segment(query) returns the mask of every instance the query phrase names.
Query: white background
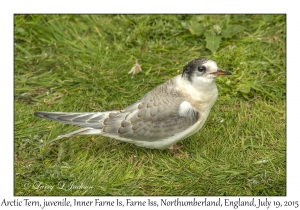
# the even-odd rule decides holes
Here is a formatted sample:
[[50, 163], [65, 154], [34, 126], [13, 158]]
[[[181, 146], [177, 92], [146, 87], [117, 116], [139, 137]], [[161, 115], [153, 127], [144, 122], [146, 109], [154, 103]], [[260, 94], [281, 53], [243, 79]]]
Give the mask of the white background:
[[[17, 199], [20, 201], [27, 198], [31, 200], [38, 200], [42, 202], [44, 199], [61, 201], [64, 197], [13, 197], [14, 178], [13, 169], [14, 163], [13, 146], [14, 122], [13, 118], [14, 114], [13, 65], [13, 27], [13, 18], [14, 14], [31, 13], [132, 13], [170, 13], [174, 14], [183, 13], [198, 13], [222, 14], [226, 13], [230, 14], [235, 13], [243, 14], [264, 13], [279, 13], [287, 14], [287, 126], [287, 197], [271, 197], [267, 199], [273, 202], [277, 200], [282, 202], [287, 201], [300, 200], [299, 193], [300, 186], [299, 147], [300, 138], [298, 137], [299, 125], [299, 101], [300, 95], [299, 90], [300, 55], [299, 51], [300, 29], [300, 19], [299, 6], [296, 1], [254, 0], [249, 1], [233, 0], [194, 1], [190, 0], [180, 1], [164, 1], [160, 0], [144, 1], [140, 0], [130, 1], [126, 0], [92, 1], [88, 0], [82, 1], [74, 0], [70, 1], [54, 0], [50, 1], [34, 0], [17, 0], [7, 1], [2, 0], [0, 4], [0, 56], [1, 60], [0, 71], [0, 109], [1, 113], [0, 124], [0, 158], [1, 162], [0, 183], [0, 205], [3, 199], [12, 200]], [[83, 200], [95, 200], [96, 197], [73, 197]], [[130, 197], [130, 199], [143, 200], [147, 200], [147, 197]], [[102, 197], [103, 200], [116, 200], [116, 197]], [[23, 205], [22, 209], [42, 209], [39, 207], [24, 207]], [[180, 200], [191, 200], [191, 197], [181, 197]], [[151, 199], [156, 200], [160, 203], [160, 197], [152, 197]], [[125, 203], [127, 197], [118, 197]], [[176, 197], [166, 197], [170, 201], [176, 199]], [[251, 197], [242, 197], [243, 200], [251, 200]], [[261, 199], [265, 199], [265, 197], [255, 197], [256, 200]], [[219, 199], [216, 197], [210, 197], [209, 199], [214, 200]], [[229, 197], [231, 199], [238, 200], [238, 197]], [[226, 198], [222, 197], [223, 206]], [[73, 201], [72, 197], [67, 197], [68, 200]], [[203, 200], [205, 197], [199, 197], [198, 200]], [[57, 209], [64, 209], [67, 207], [58, 207]], [[132, 207], [125, 207], [124, 209], [132, 209]], [[175, 207], [164, 207], [170, 209]], [[229, 207], [226, 209], [233, 209], [233, 207]], [[11, 210], [17, 207], [10, 207]]]

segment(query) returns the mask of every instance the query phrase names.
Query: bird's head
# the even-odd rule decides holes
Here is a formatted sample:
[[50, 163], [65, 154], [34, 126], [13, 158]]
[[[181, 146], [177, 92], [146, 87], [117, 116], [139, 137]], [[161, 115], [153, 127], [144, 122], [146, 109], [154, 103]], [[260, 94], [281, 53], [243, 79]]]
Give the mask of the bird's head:
[[184, 67], [182, 77], [186, 80], [193, 84], [194, 83], [210, 83], [214, 81], [217, 76], [222, 75], [231, 75], [231, 72], [225, 71], [221, 69], [218, 68], [216, 62], [212, 60], [205, 58], [199, 58], [190, 62]]

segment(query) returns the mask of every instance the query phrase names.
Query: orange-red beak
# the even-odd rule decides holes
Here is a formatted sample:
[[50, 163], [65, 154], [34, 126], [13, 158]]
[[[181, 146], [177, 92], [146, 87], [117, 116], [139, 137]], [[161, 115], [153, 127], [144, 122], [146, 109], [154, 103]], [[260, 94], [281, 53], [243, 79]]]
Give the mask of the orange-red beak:
[[212, 74], [217, 75], [215, 76], [222, 75], [232, 75], [232, 73], [227, 71], [221, 70], [223, 69], [219, 69], [215, 72], [211, 73]]

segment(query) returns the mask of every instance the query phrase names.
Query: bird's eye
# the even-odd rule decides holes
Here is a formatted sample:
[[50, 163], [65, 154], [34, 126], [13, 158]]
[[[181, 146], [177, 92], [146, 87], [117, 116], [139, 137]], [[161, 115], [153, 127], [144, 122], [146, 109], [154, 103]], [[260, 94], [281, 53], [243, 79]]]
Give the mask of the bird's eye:
[[199, 72], [204, 72], [206, 69], [206, 67], [204, 66], [199, 66], [198, 69]]

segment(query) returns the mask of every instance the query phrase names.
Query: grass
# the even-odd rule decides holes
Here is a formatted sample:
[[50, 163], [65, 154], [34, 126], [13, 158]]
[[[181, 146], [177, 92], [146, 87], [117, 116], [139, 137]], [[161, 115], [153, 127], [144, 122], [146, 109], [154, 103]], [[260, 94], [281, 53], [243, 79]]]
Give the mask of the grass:
[[[286, 195], [286, 55], [285, 51], [286, 35], [286, 16], [279, 15], [15, 15], [14, 40], [14, 112], [14, 172], [15, 178], [14, 195], [176, 195], [219, 196], [228, 195]], [[133, 103], [154, 87], [181, 73], [184, 65], [189, 61], [198, 57], [208, 57], [216, 61], [219, 67], [232, 72], [232, 76], [218, 78], [219, 96], [204, 126], [199, 132], [179, 143], [185, 146], [173, 157], [167, 151], [153, 150], [138, 147], [112, 139], [99, 136], [87, 136], [64, 139], [36, 150], [33, 148], [60, 135], [74, 130], [78, 127], [40, 119], [32, 115], [36, 111], [87, 112], [113, 110], [119, 110]], [[137, 60], [142, 66], [143, 71], [134, 75], [128, 73]], [[72, 184], [80, 187], [70, 189]]]

